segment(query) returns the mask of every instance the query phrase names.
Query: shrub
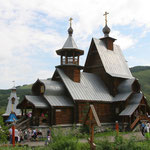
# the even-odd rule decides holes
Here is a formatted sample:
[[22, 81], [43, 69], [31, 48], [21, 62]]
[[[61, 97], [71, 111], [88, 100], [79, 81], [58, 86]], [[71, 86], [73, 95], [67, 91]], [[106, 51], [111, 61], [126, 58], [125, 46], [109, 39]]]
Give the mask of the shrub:
[[8, 133], [8, 129], [4, 124], [3, 119], [0, 115], [0, 143], [6, 143], [7, 141], [8, 135], [9, 131]]

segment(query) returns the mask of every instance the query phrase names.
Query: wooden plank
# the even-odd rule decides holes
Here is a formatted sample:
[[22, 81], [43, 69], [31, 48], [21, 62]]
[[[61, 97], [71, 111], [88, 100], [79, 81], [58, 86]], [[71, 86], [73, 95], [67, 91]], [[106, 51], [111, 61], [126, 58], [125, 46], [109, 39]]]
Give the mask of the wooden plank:
[[98, 116], [94, 107], [94, 105], [90, 105], [90, 107], [92, 111], [93, 115], [97, 125], [98, 126], [100, 127], [101, 126]]

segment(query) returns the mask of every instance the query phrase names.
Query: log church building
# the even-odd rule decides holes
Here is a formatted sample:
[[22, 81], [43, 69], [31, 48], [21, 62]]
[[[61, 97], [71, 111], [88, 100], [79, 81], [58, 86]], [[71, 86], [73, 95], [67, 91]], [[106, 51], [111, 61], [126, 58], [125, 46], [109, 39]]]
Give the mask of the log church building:
[[98, 38], [92, 38], [87, 57], [84, 66], [80, 66], [80, 56], [84, 55], [84, 50], [78, 48], [73, 38], [73, 30], [70, 19], [70, 26], [68, 30], [68, 37], [66, 41], [61, 49], [56, 50], [56, 54], [60, 56], [60, 65], [56, 66], [56, 68], [51, 78], [43, 80], [39, 79], [33, 84], [32, 89], [32, 95], [25, 95], [23, 101], [18, 104], [17, 108], [21, 109], [23, 115], [25, 114], [27, 109], [32, 110], [32, 125], [38, 126], [47, 124], [51, 126], [56, 125], [82, 124], [91, 103], [94, 106], [99, 119], [102, 124], [113, 124], [117, 120], [122, 125], [127, 124], [127, 128], [133, 129], [136, 124], [142, 119], [149, 120], [147, 116], [150, 112], [146, 99], [141, 91], [140, 85], [137, 79], [133, 77], [125, 59], [119, 46], [114, 43], [116, 39], [109, 36], [110, 30], [107, 24], [107, 16], [105, 13], [105, 26], [103, 29], [104, 37]]

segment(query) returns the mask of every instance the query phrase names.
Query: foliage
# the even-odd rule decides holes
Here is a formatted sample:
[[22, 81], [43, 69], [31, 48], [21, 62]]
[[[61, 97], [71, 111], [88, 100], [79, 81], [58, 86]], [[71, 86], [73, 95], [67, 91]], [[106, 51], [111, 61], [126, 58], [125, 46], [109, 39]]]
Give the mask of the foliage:
[[47, 146], [51, 149], [49, 150], [61, 150], [59, 149], [68, 150], [87, 150], [89, 149], [89, 145], [88, 144], [80, 143], [79, 142], [78, 137], [75, 130], [73, 129], [74, 130], [64, 132], [60, 129], [58, 130], [52, 130], [52, 140], [50, 144]]
[[150, 140], [150, 133], [145, 133], [145, 138], [148, 140]]
[[0, 115], [0, 143], [6, 143], [7, 141], [8, 133], [8, 129], [4, 124], [3, 119]]
[[90, 133], [89, 126], [85, 124], [86, 125], [81, 126], [80, 128], [80, 132], [83, 134], [89, 134]]
[[113, 142], [108, 141], [108, 139], [103, 141], [96, 141], [96, 146], [97, 144], [96, 150], [149, 150], [149, 148], [143, 144], [141, 142], [140, 144], [136, 142], [135, 138], [133, 137], [132, 136], [129, 140], [123, 139], [123, 137], [119, 135], [118, 137], [116, 134], [115, 139], [115, 141]]
[[141, 71], [138, 72], [134, 72], [133, 75], [135, 77], [140, 80], [139, 81], [139, 82], [141, 86], [141, 88], [148, 101], [149, 106], [150, 104], [150, 69]]
[[150, 66], [137, 66], [130, 68], [130, 70], [132, 73], [137, 72], [148, 70], [150, 70]]

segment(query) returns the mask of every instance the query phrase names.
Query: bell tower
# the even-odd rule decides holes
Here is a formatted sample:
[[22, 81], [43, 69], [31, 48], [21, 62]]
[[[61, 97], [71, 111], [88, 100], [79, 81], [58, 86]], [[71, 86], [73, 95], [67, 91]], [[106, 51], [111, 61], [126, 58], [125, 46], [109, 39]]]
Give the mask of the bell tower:
[[84, 54], [84, 51], [80, 49], [79, 50], [72, 36], [73, 35], [72, 20], [74, 19], [70, 18], [69, 20], [70, 22], [70, 26], [68, 30], [68, 37], [65, 43], [62, 48], [63, 49], [56, 50], [57, 55], [60, 55], [60, 65], [58, 66], [56, 66], [56, 68], [60, 68], [64, 70], [65, 74], [72, 80], [75, 82], [80, 82], [80, 70], [84, 67], [79, 65], [79, 60], [80, 56]]

